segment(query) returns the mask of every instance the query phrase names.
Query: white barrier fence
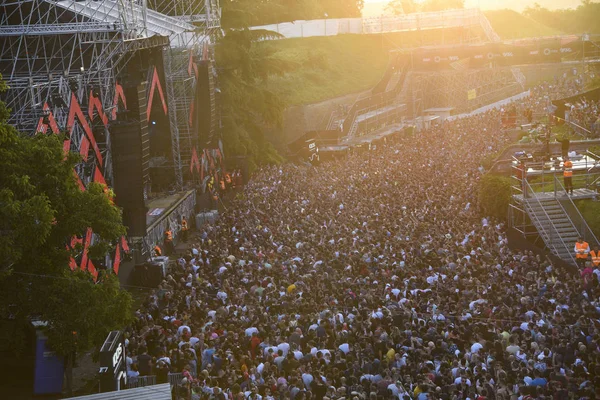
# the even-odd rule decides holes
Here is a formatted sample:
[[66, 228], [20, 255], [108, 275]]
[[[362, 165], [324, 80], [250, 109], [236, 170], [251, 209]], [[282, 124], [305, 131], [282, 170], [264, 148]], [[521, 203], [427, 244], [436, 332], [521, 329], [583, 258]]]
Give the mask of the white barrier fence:
[[[385, 16], [374, 18], [352, 18], [334, 19], [300, 20], [292, 22], [253, 27], [250, 29], [263, 29], [278, 32], [286, 38], [302, 38], [320, 36], [334, 36], [342, 34], [368, 34], [435, 29], [479, 25], [485, 28], [490, 25], [484, 14], [478, 9], [465, 9], [449, 10], [438, 12], [417, 13], [398, 16]], [[489, 37], [491, 33], [484, 29]], [[489, 40], [494, 40], [490, 36]]]

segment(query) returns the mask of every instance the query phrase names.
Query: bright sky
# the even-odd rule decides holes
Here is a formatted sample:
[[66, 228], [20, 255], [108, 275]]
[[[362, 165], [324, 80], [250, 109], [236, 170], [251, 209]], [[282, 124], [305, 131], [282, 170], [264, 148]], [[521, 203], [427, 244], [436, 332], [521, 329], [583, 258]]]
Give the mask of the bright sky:
[[[466, 0], [465, 4], [467, 8], [475, 7], [479, 7], [483, 9], [500, 9], [511, 8], [521, 12], [525, 7], [530, 6], [537, 2], [542, 6], [550, 9], [563, 8], [573, 8], [578, 6], [581, 2], [581, 0]], [[380, 5], [383, 7], [388, 3], [388, 0], [364, 0], [368, 8]]]

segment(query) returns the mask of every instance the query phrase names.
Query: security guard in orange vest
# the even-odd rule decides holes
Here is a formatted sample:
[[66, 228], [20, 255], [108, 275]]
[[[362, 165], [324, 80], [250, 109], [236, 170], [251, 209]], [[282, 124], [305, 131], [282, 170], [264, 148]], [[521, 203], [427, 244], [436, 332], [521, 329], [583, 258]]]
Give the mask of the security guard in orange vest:
[[188, 233], [188, 225], [185, 216], [183, 216], [182, 219], [181, 223], [182, 239], [185, 243], [187, 241]]
[[593, 250], [591, 251], [590, 252], [591, 260], [593, 264], [594, 267], [596, 267], [600, 266], [600, 251], [598, 250], [598, 246], [594, 246]]
[[564, 162], [563, 165], [563, 172], [564, 184], [567, 195], [568, 195], [570, 191], [571, 196], [573, 193], [573, 186], [572, 181], [573, 171], [572, 169], [573, 165], [571, 161], [570, 161], [568, 157], [566, 157]]
[[577, 265], [582, 268], [584, 268], [590, 252], [590, 248], [588, 243], [584, 241], [582, 237], [579, 237], [577, 242], [576, 242], [574, 250], [575, 252]]

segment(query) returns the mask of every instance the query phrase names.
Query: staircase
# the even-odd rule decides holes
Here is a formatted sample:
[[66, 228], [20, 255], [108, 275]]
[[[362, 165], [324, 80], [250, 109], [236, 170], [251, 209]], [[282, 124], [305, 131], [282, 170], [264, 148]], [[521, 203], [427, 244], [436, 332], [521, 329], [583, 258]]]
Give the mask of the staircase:
[[[574, 249], [578, 237], [583, 237], [591, 247], [599, 245], [598, 240], [573, 201], [574, 198], [587, 199], [596, 199], [598, 193], [586, 188], [575, 189], [573, 195], [567, 196], [561, 181], [556, 174], [552, 173], [550, 183], [548, 180], [533, 184], [538, 190], [537, 192], [532, 188], [532, 184], [527, 180], [521, 180], [516, 174], [512, 177], [520, 183], [512, 187], [513, 194], [510, 209], [510, 225], [525, 235], [537, 234], [543, 241], [547, 249], [554, 255], [572, 265], [576, 264]], [[552, 181], [555, 188], [540, 191], [536, 185], [549, 185]], [[520, 218], [522, 223], [517, 223]]]
[[217, 84], [216, 81], [216, 72], [214, 64], [212, 61], [209, 61], [208, 79], [209, 85], [210, 107], [210, 128], [208, 136], [209, 141], [212, 141], [217, 131], [217, 119], [216, 100], [216, 96], [215, 96]]
[[575, 264], [574, 252], [573, 249], [579, 235], [578, 230], [561, 204], [556, 198], [539, 199], [536, 197], [524, 200], [523, 205], [533, 224], [549, 250], [556, 256], [572, 264]]
[[388, 92], [394, 90], [400, 82], [403, 77], [405, 74], [405, 69], [404, 67], [400, 69], [394, 72], [394, 73], [388, 82], [385, 92]]

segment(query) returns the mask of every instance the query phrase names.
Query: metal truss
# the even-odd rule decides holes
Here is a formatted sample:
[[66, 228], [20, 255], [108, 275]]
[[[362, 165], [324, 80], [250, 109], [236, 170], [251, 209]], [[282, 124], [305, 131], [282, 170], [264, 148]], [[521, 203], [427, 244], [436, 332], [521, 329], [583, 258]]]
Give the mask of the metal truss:
[[[212, 44], [220, 26], [220, 19], [221, 13], [218, 0], [183, 1], [179, 0], [164, 1], [156, 0], [148, 0], [148, 8], [187, 24], [192, 24], [193, 30], [184, 32], [171, 38], [171, 47], [164, 52], [166, 83], [168, 96], [168, 105], [175, 178], [178, 189], [184, 189], [184, 171], [191, 164], [193, 151], [201, 152], [205, 143], [199, 143], [198, 130], [193, 124], [194, 118], [193, 111], [198, 109], [199, 105], [194, 104], [197, 79], [197, 64], [201, 61], [207, 61], [213, 58]], [[211, 122], [216, 120], [214, 107], [211, 111]], [[213, 124], [210, 134], [212, 137], [215, 129]]]
[[[143, 41], [147, 38], [144, 5], [131, 1], [109, 1], [87, 2], [40, 0], [0, 1], [0, 70], [9, 87], [3, 97], [11, 111], [10, 123], [14, 125], [21, 131], [35, 133], [42, 127], [48, 129], [48, 117], [53, 119], [53, 130], [65, 131], [70, 139], [66, 143], [66, 148], [80, 153], [84, 160], [76, 169], [83, 186], [97, 178], [96, 169], [100, 170], [103, 180], [112, 184], [112, 166], [110, 150], [110, 137], [106, 117], [112, 113], [116, 87], [116, 79], [136, 48], [150, 44]], [[77, 117], [69, 121], [69, 114], [78, 109]], [[90, 136], [96, 136], [99, 141], [92, 146]], [[86, 7], [93, 2], [99, 7]], [[87, 109], [91, 104], [96, 104], [92, 110]], [[112, 21], [107, 15], [117, 16]]]
[[[165, 51], [165, 69], [173, 145], [173, 154], [178, 186], [183, 187], [182, 170], [190, 160], [193, 147], [199, 145], [190, 125], [196, 76], [188, 74], [189, 54], [193, 53], [196, 60], [211, 54], [205, 50], [220, 25], [220, 8], [217, 0], [184, 1], [134, 0], [16, 0], [0, 0], [0, 70], [10, 89], [1, 96], [11, 110], [10, 122], [21, 131], [35, 133], [42, 118], [45, 123], [50, 115], [59, 130], [70, 133], [70, 150], [84, 153], [87, 145], [83, 125], [68, 120], [72, 104], [76, 102], [100, 138], [98, 157], [90, 157], [78, 168], [84, 185], [93, 178], [93, 172], [101, 163], [107, 183], [112, 183], [112, 167], [110, 149], [110, 134], [106, 123], [98, 123], [100, 114], [114, 117], [117, 80], [136, 50], [166, 44], [161, 39], [168, 38], [172, 47]], [[99, 106], [90, 111], [88, 107], [92, 98], [100, 99]]]
[[495, 102], [519, 93], [522, 89], [521, 83], [516, 80], [511, 68], [495, 68], [474, 70], [427, 72], [413, 72], [411, 81], [410, 98], [406, 101], [412, 105], [413, 117], [422, 115], [424, 110], [428, 108], [445, 107], [452, 107], [456, 113], [470, 112], [478, 108]]

